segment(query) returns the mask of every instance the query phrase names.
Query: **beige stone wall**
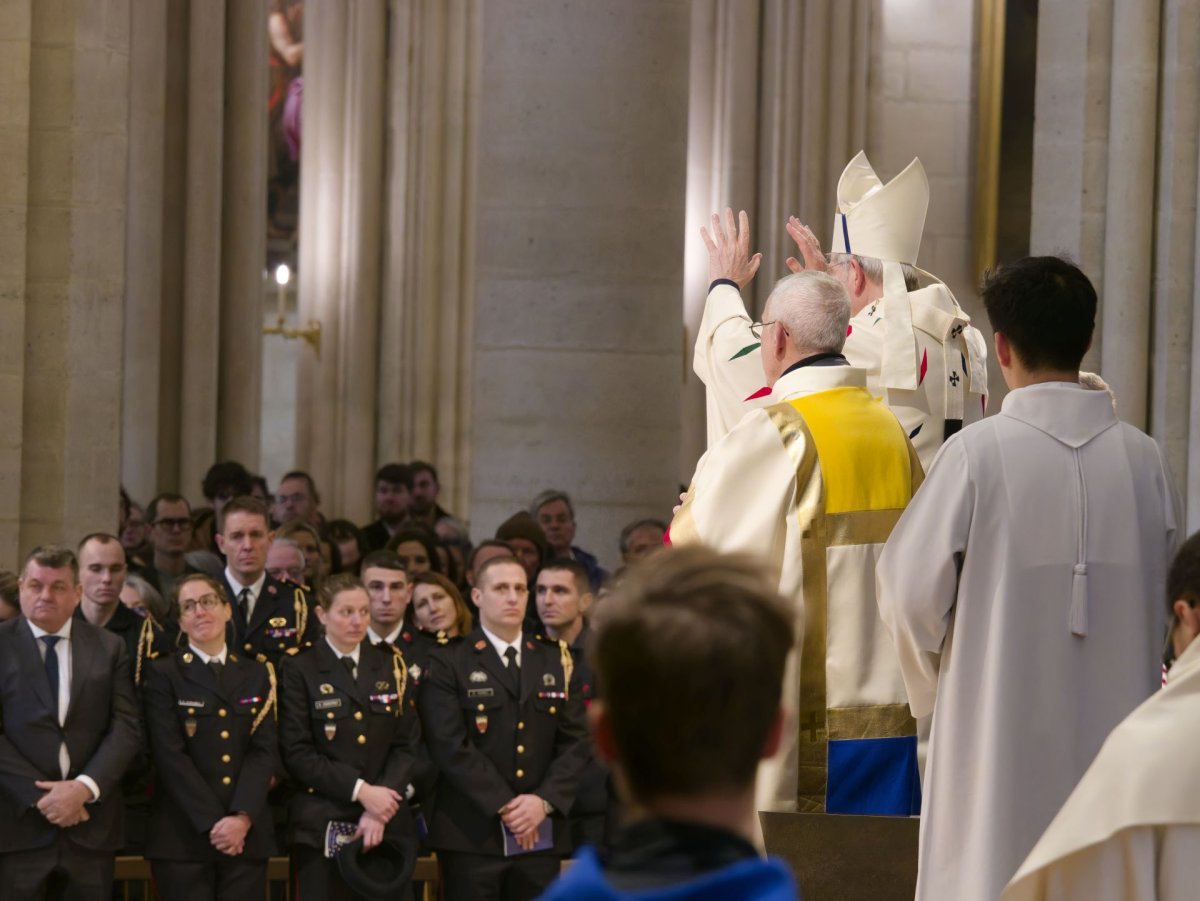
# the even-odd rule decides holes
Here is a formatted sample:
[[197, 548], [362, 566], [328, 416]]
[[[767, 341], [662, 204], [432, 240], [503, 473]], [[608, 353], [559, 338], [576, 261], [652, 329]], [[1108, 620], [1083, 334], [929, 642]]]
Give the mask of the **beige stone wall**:
[[471, 515], [474, 534], [482, 537], [544, 487], [566, 489], [576, 501], [579, 544], [613, 563], [619, 527], [637, 515], [668, 515], [676, 494], [683, 352], [680, 325], [688, 72], [688, 3], [635, 0], [568, 0], [562, 3], [489, 0], [484, 9], [478, 160]]

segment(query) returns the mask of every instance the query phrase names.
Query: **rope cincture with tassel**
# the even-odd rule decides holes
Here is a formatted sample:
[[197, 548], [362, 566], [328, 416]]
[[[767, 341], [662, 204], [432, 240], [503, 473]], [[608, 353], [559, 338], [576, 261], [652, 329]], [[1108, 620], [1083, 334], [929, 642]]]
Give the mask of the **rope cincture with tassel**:
[[573, 658], [565, 640], [559, 639], [559, 643], [561, 655], [561, 661], [564, 677], [564, 699], [569, 699], [569, 687], [574, 668]]
[[278, 721], [277, 704], [277, 684], [275, 671], [273, 665], [268, 661], [262, 661], [267, 669], [269, 684], [269, 694], [264, 705], [259, 712], [252, 724], [249, 734], [253, 735], [269, 713], [275, 710], [275, 720]]

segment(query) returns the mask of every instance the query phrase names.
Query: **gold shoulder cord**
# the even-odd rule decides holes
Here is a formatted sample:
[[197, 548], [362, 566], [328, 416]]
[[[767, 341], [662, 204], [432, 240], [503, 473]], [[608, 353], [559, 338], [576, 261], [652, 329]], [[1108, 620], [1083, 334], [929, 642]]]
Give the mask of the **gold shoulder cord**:
[[398, 715], [402, 716], [404, 712], [404, 699], [408, 674], [405, 660], [399, 648], [393, 646], [393, 672], [398, 694], [397, 703]]
[[268, 673], [269, 687], [269, 695], [264, 705], [253, 722], [250, 731], [252, 736], [270, 712], [275, 711], [275, 717], [277, 722], [277, 707], [276, 703], [277, 693], [277, 687], [275, 671], [273, 665], [268, 661], [263, 661]]
[[573, 675], [574, 665], [572, 656], [569, 647], [565, 641], [560, 638], [559, 643], [561, 654], [561, 661], [564, 678], [564, 699], [569, 699], [569, 684]]
[[154, 631], [154, 624], [149, 617], [143, 623], [136, 646], [136, 655], [134, 681], [136, 685], [140, 685], [143, 659], [155, 659], [158, 655], [153, 651]]
[[294, 603], [296, 626], [296, 645], [298, 649], [301, 646], [307, 622], [308, 608], [303, 590], [297, 587], [294, 591]]

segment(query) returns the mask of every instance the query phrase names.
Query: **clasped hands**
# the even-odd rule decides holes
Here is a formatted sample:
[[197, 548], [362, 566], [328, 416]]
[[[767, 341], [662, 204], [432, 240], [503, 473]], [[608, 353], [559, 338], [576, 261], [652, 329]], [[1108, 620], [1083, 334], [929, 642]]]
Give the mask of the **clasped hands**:
[[81, 781], [70, 779], [58, 781], [35, 781], [35, 787], [46, 792], [36, 803], [36, 807], [51, 824], [61, 828], [71, 827], [91, 818], [84, 805], [92, 799], [91, 789]]
[[357, 801], [364, 809], [354, 836], [363, 838], [363, 851], [368, 851], [378, 846], [382, 841], [385, 826], [398, 811], [404, 799], [397, 791], [388, 787], [365, 784], [359, 789]]
[[537, 840], [537, 829], [546, 818], [545, 803], [541, 797], [531, 794], [522, 794], [515, 797], [499, 811], [503, 823], [513, 834], [518, 846], [525, 850], [532, 850]]

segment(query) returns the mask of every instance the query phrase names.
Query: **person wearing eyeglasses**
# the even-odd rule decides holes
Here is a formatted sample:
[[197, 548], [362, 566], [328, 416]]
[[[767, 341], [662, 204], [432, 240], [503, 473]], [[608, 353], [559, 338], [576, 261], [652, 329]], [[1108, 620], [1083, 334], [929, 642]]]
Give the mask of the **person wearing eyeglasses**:
[[162, 493], [153, 498], [147, 508], [147, 516], [150, 543], [153, 549], [153, 554], [148, 566], [132, 568], [165, 598], [171, 597], [174, 581], [182, 576], [197, 571], [187, 563], [185, 555], [191, 545], [193, 530], [192, 512], [188, 501], [180, 495], [171, 493]]
[[763, 771], [758, 809], [853, 814], [911, 816], [920, 810], [916, 725], [909, 713], [897, 655], [876, 610], [875, 559], [922, 479], [921, 464], [897, 417], [867, 391], [867, 371], [850, 365], [842, 353], [851, 304], [844, 286], [828, 273], [804, 272], [786, 276], [774, 286], [754, 331], [762, 340], [762, 375], [777, 402], [750, 412], [700, 459], [685, 500], [669, 526], [672, 545], [706, 544], [720, 551], [754, 553], [777, 582], [780, 593], [794, 600], [798, 635], [784, 698], [798, 719], [783, 737], [783, 753]]
[[173, 604], [186, 643], [178, 651], [150, 662], [143, 691], [146, 730], [156, 774], [146, 851], [160, 896], [175, 901], [241, 901], [265, 897], [268, 858], [275, 852], [274, 832], [266, 797], [278, 767], [275, 676], [271, 665], [237, 653], [226, 645], [226, 628], [233, 610], [224, 586], [209, 576], [193, 574], [178, 580]]

